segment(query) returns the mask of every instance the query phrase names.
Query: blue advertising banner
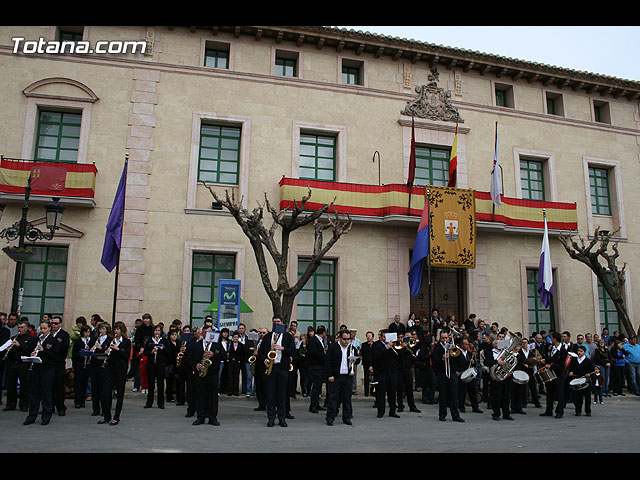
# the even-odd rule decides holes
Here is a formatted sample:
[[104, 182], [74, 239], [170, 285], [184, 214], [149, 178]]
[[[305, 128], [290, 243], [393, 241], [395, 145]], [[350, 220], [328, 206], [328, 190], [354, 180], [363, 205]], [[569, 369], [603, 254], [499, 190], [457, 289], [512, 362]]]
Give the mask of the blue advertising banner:
[[241, 284], [240, 280], [228, 279], [222, 279], [219, 281], [218, 320], [218, 329], [227, 328], [232, 332], [237, 330], [240, 322], [241, 288]]

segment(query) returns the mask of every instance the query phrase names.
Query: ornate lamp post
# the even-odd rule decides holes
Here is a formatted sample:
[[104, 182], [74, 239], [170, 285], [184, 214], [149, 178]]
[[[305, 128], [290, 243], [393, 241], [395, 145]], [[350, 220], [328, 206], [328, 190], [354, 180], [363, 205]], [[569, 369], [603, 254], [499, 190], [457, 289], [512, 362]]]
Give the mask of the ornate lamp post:
[[[12, 247], [8, 246], [2, 249], [6, 254], [16, 262], [16, 266], [12, 298], [11, 313], [17, 313], [19, 296], [20, 282], [23, 262], [27, 260], [33, 255], [33, 251], [25, 246], [25, 240], [33, 243], [37, 240], [51, 240], [54, 236], [55, 231], [60, 227], [64, 208], [59, 202], [59, 198], [53, 197], [51, 203], [45, 207], [46, 213], [46, 224], [49, 232], [44, 232], [31, 224], [27, 219], [27, 215], [29, 208], [29, 200], [31, 189], [31, 174], [25, 191], [25, 199], [22, 208], [22, 215], [20, 220], [0, 231], [0, 238], [6, 238], [8, 242], [18, 239], [18, 247]], [[4, 203], [0, 202], [0, 219], [6, 206]]]

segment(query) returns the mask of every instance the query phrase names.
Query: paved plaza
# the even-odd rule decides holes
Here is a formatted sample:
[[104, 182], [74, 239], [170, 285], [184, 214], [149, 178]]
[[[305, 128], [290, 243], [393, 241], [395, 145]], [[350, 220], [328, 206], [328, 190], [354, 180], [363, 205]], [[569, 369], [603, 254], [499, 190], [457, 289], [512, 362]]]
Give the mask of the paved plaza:
[[120, 425], [113, 426], [96, 424], [100, 417], [92, 417], [90, 407], [75, 410], [72, 400], [67, 400], [67, 416], [54, 415], [49, 425], [41, 426], [38, 419], [34, 425], [22, 426], [26, 413], [16, 411], [0, 412], [0, 429], [5, 439], [4, 452], [151, 453], [267, 453], [276, 451], [282, 453], [460, 453], [464, 452], [487, 453], [505, 452], [512, 453], [640, 453], [640, 432], [637, 421], [640, 397], [632, 395], [605, 398], [605, 405], [592, 405], [592, 417], [575, 416], [572, 405], [567, 406], [564, 418], [540, 417], [541, 410], [529, 405], [526, 415], [514, 415], [515, 421], [493, 421], [485, 403], [481, 405], [484, 414], [471, 413], [469, 407], [463, 417], [466, 423], [439, 422], [437, 405], [417, 404], [422, 413], [409, 413], [407, 408], [398, 418], [389, 417], [377, 418], [371, 397], [353, 396], [354, 416], [352, 426], [345, 425], [338, 418], [333, 426], [327, 426], [323, 413], [313, 414], [308, 411], [309, 399], [299, 395], [291, 400], [293, 419], [288, 421], [288, 427], [267, 427], [266, 412], [255, 412], [256, 401], [252, 398], [220, 396], [219, 427], [207, 424], [192, 426], [193, 418], [185, 418], [186, 408], [169, 402], [164, 409], [143, 409], [145, 395], [129, 391], [126, 397]]

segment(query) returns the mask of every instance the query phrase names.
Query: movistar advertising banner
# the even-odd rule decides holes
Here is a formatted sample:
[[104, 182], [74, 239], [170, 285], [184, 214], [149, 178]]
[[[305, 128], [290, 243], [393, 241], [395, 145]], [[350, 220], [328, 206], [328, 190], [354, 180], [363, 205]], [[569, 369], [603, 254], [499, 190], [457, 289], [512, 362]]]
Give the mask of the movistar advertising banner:
[[240, 311], [241, 281], [233, 279], [222, 279], [219, 281], [218, 324], [218, 329], [228, 328], [232, 334], [237, 329], [240, 322]]

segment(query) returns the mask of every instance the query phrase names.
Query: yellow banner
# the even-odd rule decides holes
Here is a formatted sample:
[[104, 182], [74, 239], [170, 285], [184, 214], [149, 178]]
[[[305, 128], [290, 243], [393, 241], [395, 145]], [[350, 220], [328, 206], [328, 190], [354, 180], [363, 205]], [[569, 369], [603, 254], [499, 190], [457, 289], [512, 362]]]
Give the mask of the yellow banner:
[[430, 186], [425, 188], [425, 192], [429, 199], [431, 266], [440, 267], [450, 267], [475, 268], [476, 244], [476, 220], [475, 199], [474, 190]]

